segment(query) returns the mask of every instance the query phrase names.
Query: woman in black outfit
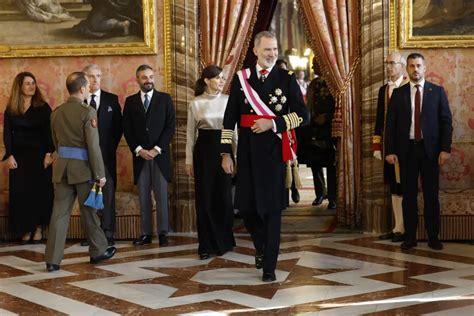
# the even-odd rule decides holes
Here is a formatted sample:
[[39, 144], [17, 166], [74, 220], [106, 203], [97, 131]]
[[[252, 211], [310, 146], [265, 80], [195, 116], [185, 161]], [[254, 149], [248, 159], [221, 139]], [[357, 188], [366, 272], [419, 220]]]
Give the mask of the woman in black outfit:
[[186, 171], [188, 176], [195, 176], [195, 197], [199, 246], [198, 252], [202, 260], [208, 259], [211, 254], [221, 255], [228, 251], [232, 250], [235, 245], [233, 233], [233, 207], [231, 193], [231, 176], [226, 174], [221, 167], [220, 142], [223, 119], [227, 103], [228, 96], [221, 93], [224, 85], [224, 81], [221, 68], [211, 65], [204, 69], [200, 79], [196, 82], [195, 99], [189, 104], [187, 122]]
[[53, 161], [51, 155], [54, 150], [51, 137], [50, 126], [50, 117], [51, 109], [44, 99], [33, 74], [26, 72], [22, 72], [15, 77], [4, 116], [4, 141], [6, 152], [3, 160], [7, 160], [7, 165], [10, 170], [9, 175], [9, 221], [12, 231], [21, 236], [21, 244], [30, 242], [39, 243], [42, 238], [42, 228], [49, 223], [52, 210], [53, 196], [52, 174], [51, 165]]

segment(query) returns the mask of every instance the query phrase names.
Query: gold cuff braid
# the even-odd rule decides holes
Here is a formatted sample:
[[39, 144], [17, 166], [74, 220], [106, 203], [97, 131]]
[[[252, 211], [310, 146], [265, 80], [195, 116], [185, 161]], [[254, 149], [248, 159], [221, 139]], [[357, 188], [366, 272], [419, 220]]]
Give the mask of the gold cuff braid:
[[221, 132], [221, 144], [232, 144], [233, 136], [234, 131], [229, 129], [222, 129]]
[[297, 113], [293, 112], [283, 116], [283, 117], [285, 120], [287, 130], [290, 130], [299, 127], [303, 119], [298, 116]]

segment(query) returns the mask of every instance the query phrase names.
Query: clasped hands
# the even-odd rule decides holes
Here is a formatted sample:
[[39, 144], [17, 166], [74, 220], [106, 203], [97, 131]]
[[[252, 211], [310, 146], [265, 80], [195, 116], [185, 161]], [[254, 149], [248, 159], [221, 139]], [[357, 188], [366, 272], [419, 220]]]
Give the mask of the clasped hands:
[[144, 149], [140, 149], [140, 150], [138, 153], [140, 157], [146, 160], [152, 160], [160, 153], [155, 149], [157, 148], [153, 148], [149, 150]]
[[262, 119], [255, 120], [253, 125], [250, 127], [252, 131], [253, 132], [259, 134], [257, 133], [262, 133], [267, 131], [273, 128], [273, 121], [274, 120], [270, 119], [260, 118]]

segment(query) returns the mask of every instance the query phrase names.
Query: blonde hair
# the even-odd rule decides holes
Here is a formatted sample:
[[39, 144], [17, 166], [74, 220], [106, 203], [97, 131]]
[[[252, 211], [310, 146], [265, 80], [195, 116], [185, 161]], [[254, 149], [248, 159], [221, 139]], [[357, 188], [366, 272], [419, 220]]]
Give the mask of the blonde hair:
[[11, 91], [6, 108], [9, 113], [13, 115], [18, 115], [22, 114], [22, 109], [24, 101], [24, 97], [22, 93], [22, 87], [24, 80], [28, 77], [32, 78], [36, 86], [35, 93], [32, 97], [31, 104], [34, 108], [43, 105], [45, 101], [41, 91], [37, 84], [36, 78], [32, 73], [28, 72], [20, 72], [15, 78], [12, 85]]

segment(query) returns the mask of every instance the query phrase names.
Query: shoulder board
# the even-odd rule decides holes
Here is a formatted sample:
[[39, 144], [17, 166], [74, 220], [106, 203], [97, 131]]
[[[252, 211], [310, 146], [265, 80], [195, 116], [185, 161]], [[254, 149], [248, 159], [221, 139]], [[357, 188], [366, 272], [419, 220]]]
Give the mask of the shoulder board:
[[288, 76], [289, 74], [291, 76], [293, 73], [293, 71], [289, 70], [288, 72]]

